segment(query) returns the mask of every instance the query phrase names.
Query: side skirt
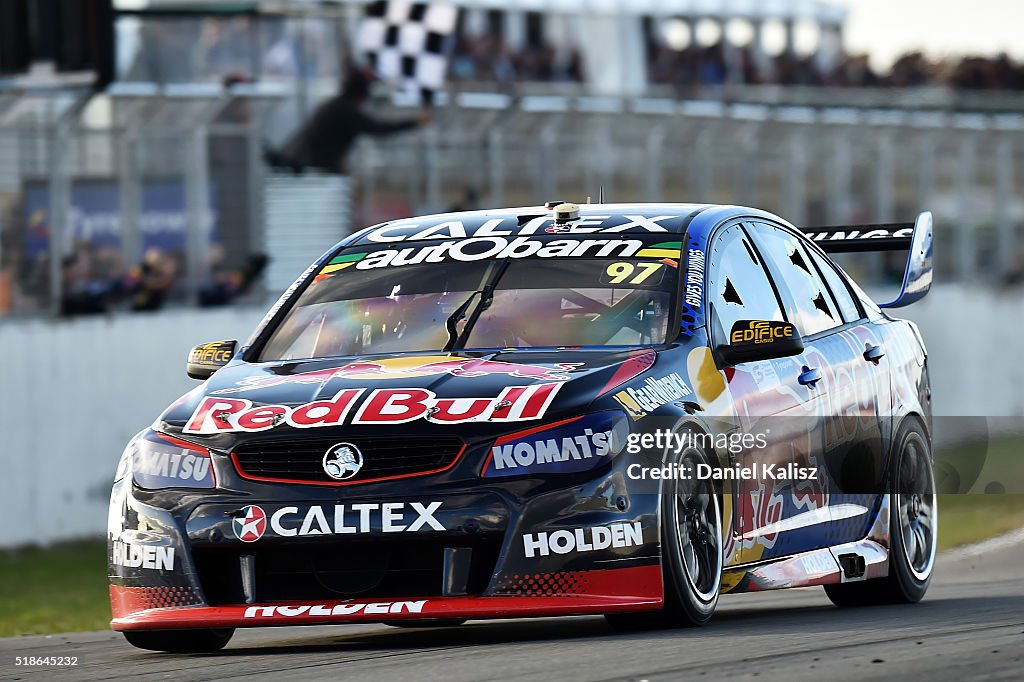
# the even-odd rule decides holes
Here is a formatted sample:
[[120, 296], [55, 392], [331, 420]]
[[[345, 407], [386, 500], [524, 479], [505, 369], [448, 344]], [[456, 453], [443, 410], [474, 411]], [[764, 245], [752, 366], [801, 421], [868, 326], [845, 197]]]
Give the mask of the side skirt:
[[811, 551], [769, 562], [730, 569], [723, 572], [723, 593], [737, 593], [812, 586], [871, 579], [888, 576], [888, 549], [872, 539], [866, 539], [855, 542]]
[[739, 593], [850, 582], [885, 577], [889, 572], [889, 557], [890, 537], [889, 526], [890, 506], [889, 495], [884, 495], [867, 537], [858, 541], [810, 551], [761, 563], [740, 566], [723, 571], [722, 593]]

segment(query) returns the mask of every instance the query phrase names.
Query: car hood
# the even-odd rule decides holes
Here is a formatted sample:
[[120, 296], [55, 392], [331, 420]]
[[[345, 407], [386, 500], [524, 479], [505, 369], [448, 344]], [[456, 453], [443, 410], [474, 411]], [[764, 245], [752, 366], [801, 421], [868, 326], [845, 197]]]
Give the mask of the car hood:
[[159, 418], [156, 425], [161, 431], [227, 451], [246, 438], [295, 437], [301, 430], [313, 435], [393, 433], [397, 424], [408, 434], [456, 433], [470, 441], [584, 412], [595, 399], [648, 368], [657, 360], [655, 350], [643, 347], [619, 349], [562, 349], [551, 351], [468, 352], [457, 354], [395, 354], [253, 364], [236, 360], [175, 402]]

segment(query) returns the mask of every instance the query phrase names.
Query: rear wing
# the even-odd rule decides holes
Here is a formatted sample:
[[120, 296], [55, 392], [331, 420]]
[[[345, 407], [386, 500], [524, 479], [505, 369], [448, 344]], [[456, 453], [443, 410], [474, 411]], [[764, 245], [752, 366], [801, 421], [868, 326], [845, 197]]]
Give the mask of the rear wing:
[[915, 227], [915, 223], [893, 223], [875, 225], [802, 228], [803, 233], [827, 253], [839, 253], [905, 250], [910, 248], [912, 235]]
[[827, 253], [874, 252], [901, 250], [909, 250], [908, 259], [900, 294], [894, 301], [879, 306], [883, 308], [903, 307], [918, 301], [928, 293], [932, 280], [932, 256], [933, 222], [931, 212], [922, 212], [914, 223], [897, 223], [872, 225], [830, 227], [815, 227], [801, 228], [805, 235]]

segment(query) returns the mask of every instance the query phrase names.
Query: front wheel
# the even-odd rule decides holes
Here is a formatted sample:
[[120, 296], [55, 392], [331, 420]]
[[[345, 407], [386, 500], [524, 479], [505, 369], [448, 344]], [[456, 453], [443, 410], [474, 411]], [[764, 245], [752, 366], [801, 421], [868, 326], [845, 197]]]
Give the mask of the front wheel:
[[[662, 542], [665, 606], [660, 613], [644, 614], [610, 614], [605, 617], [614, 628], [627, 630], [659, 626], [699, 626], [709, 621], [717, 605], [723, 570], [723, 549], [720, 498], [711, 480], [675, 479], [665, 482], [661, 497]], [[680, 453], [677, 460], [682, 471], [697, 472], [698, 464], [711, 465], [710, 457], [702, 448], [690, 447]]]
[[145, 630], [126, 631], [122, 633], [130, 644], [141, 649], [174, 653], [207, 653], [221, 650], [227, 645], [234, 633], [234, 628], [221, 628], [219, 629], [160, 630], [143, 631]]
[[885, 603], [890, 604], [919, 602], [927, 591], [934, 567], [938, 534], [938, 508], [931, 449], [922, 425], [915, 419], [907, 419], [897, 435], [895, 453], [889, 481], [889, 526], [890, 530], [889, 573], [888, 577], [853, 583], [826, 585], [824, 591], [835, 605], [845, 607]]

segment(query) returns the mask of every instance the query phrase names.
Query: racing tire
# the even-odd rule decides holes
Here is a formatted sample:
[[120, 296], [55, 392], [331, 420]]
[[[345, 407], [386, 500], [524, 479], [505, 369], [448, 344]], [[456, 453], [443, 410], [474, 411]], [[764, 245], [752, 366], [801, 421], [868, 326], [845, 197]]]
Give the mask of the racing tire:
[[938, 534], [938, 508], [932, 454], [928, 439], [921, 422], [915, 418], [909, 418], [902, 424], [895, 440], [894, 455], [889, 477], [889, 527], [890, 531], [889, 576], [860, 582], [824, 585], [825, 593], [836, 606], [851, 607], [884, 604], [903, 604], [920, 602], [928, 589], [934, 568]]
[[469, 619], [461, 618], [451, 618], [447, 619], [441, 618], [436, 619], [413, 620], [401, 621], [385, 621], [384, 624], [393, 627], [412, 629], [417, 629], [439, 627], [452, 627], [464, 624]]
[[[628, 631], [658, 627], [691, 627], [703, 625], [711, 619], [717, 605], [723, 570], [723, 551], [720, 495], [711, 480], [686, 480], [672, 479], [664, 482], [661, 495], [663, 573], [665, 604], [660, 612], [646, 613], [607, 614], [605, 618], [614, 629]], [[698, 464], [712, 465], [712, 459], [702, 448], [690, 446], [679, 453], [674, 461], [694, 473]]]
[[217, 629], [158, 630], [145, 631], [147, 630], [126, 631], [122, 633], [130, 644], [137, 648], [154, 651], [173, 653], [207, 653], [219, 651], [227, 645], [235, 632], [234, 628], [219, 628]]

